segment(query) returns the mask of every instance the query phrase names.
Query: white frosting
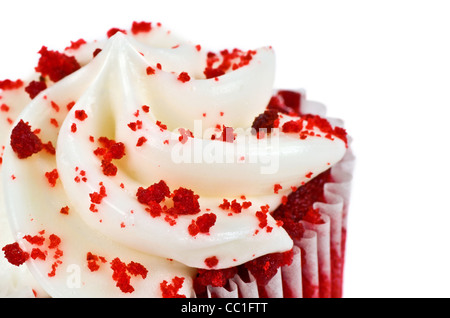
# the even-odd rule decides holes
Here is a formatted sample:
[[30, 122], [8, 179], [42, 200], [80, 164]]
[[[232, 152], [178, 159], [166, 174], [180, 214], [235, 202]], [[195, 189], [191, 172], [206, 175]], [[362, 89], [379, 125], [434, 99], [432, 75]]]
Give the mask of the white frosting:
[[[271, 230], [261, 229], [255, 213], [267, 204], [272, 212], [290, 191], [290, 186], [299, 186], [341, 159], [345, 151], [345, 143], [337, 138], [311, 137], [301, 140], [294, 134], [285, 134], [276, 129], [267, 137], [259, 139], [248, 130], [256, 116], [263, 112], [271, 96], [274, 76], [274, 54], [271, 48], [259, 48], [249, 64], [215, 79], [205, 79], [206, 52], [156, 26], [151, 32], [135, 36], [118, 33], [106, 41], [89, 43], [77, 50], [66, 52], [77, 57], [83, 67], [47, 89], [30, 102], [13, 125], [21, 119], [31, 125], [32, 129], [41, 128], [39, 136], [44, 142], [51, 141], [56, 147], [56, 157], [42, 151], [26, 159], [19, 159], [8, 144], [3, 155], [2, 180], [7, 208], [16, 240], [28, 251], [34, 246], [22, 239], [25, 234], [36, 235], [43, 230], [47, 240], [52, 233], [61, 238], [62, 258], [53, 258], [55, 250], [49, 248], [46, 260], [30, 259], [27, 263], [32, 273], [51, 296], [76, 297], [114, 296], [161, 297], [159, 285], [163, 280], [170, 282], [174, 276], [185, 277], [181, 292], [191, 297], [193, 268], [206, 268], [205, 259], [215, 256], [219, 263], [213, 268], [224, 268], [238, 265], [262, 255], [291, 249], [293, 243], [283, 228], [269, 215], [267, 221]], [[172, 225], [164, 216], [152, 217], [137, 200], [136, 192], [139, 187], [145, 188], [163, 179], [172, 191], [180, 187], [191, 189], [198, 195], [201, 211], [194, 215], [179, 215]], [[118, 257], [125, 263], [133, 261], [144, 265], [149, 271], [147, 278], [131, 277], [134, 293], [124, 294], [115, 286], [109, 262]], [[93, 152], [99, 145], [97, 139], [103, 136], [125, 143], [125, 157], [112, 161], [118, 168], [117, 176], [105, 176], [101, 169], [101, 160]], [[207, 234], [189, 235], [188, 228], [192, 221], [206, 213], [214, 213], [218, 219]], [[217, 124], [235, 128], [236, 138], [232, 143], [209, 139]], [[224, 199], [252, 202], [252, 206], [238, 214], [218, 208]], [[88, 252], [105, 257], [109, 263], [102, 264], [98, 271], [90, 272], [85, 258]], [[107, 196], [96, 207], [99, 212], [91, 212], [90, 193], [99, 192], [101, 182], [105, 186]], [[60, 176], [55, 186], [51, 188], [44, 174], [56, 168]], [[178, 128], [190, 129], [195, 135], [182, 144]], [[176, 79], [181, 72], [187, 72], [192, 79], [184, 83]], [[82, 121], [75, 117], [76, 110], [84, 110], [88, 117]], [[89, 63], [89, 54], [99, 46], [102, 51]], [[142, 128], [133, 131], [127, 124], [142, 121]], [[53, 277], [48, 276], [54, 261], [60, 261]], [[87, 181], [74, 182], [82, 169]], [[63, 206], [71, 207], [68, 215], [59, 213]], [[135, 146], [142, 136], [148, 140], [140, 147]], [[283, 188], [275, 195], [274, 184], [280, 184]], [[69, 112], [65, 106], [73, 101], [77, 102]], [[48, 123], [53, 117], [58, 123], [58, 128]], [[161, 130], [156, 121], [167, 125], [167, 130]], [[58, 111], [51, 107], [51, 100], [60, 106]], [[156, 71], [148, 76], [146, 69], [150, 66]], [[150, 107], [148, 114], [142, 110], [143, 104]], [[295, 118], [283, 116], [281, 123]]]

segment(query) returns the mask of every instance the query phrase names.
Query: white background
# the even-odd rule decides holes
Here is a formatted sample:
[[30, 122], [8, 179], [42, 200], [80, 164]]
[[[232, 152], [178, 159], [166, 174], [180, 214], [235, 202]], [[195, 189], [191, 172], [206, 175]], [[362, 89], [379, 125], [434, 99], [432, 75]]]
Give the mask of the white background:
[[450, 2], [437, 0], [315, 1], [251, 1], [247, 0], [207, 1], [137, 1], [133, 0], [85, 1], [0, 1], [0, 79], [25, 77], [37, 63], [39, 50], [43, 44], [51, 49], [60, 50], [79, 38], [89, 40], [102, 37], [110, 27], [129, 28], [133, 20], [160, 22], [177, 33], [206, 48], [217, 49], [238, 47], [244, 50], [272, 44], [277, 55], [276, 88], [305, 88], [310, 99], [321, 101], [328, 106], [330, 116], [344, 118], [347, 130], [354, 138], [353, 146], [357, 161], [350, 212], [344, 297], [450, 297], [450, 256], [449, 155], [447, 150], [450, 144]]

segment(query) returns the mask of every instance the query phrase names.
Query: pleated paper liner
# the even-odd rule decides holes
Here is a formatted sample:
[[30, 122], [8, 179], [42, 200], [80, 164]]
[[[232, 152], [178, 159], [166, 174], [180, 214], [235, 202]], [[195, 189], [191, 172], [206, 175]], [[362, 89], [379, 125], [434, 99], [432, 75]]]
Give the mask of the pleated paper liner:
[[349, 147], [343, 159], [331, 168], [331, 182], [324, 184], [324, 202], [314, 202], [313, 208], [318, 209], [323, 222], [316, 224], [300, 221], [305, 229], [303, 237], [294, 241], [294, 256], [293, 261], [290, 265], [279, 268], [277, 274], [263, 287], [257, 285], [256, 280], [249, 271], [246, 275], [238, 274], [229, 280], [226, 288], [209, 286], [207, 288], [208, 297], [215, 298], [327, 298], [337, 298], [342, 297], [343, 285], [343, 273], [347, 226], [347, 219], [351, 188], [352, 175], [354, 164], [354, 157]]

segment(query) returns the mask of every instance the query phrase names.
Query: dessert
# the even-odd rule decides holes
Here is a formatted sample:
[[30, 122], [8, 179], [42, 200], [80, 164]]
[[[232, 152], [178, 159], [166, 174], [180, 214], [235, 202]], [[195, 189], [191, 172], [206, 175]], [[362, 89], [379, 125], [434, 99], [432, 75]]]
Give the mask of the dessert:
[[1, 164], [3, 203], [14, 238], [2, 245], [2, 252], [12, 268], [26, 266], [45, 293], [53, 297], [340, 297], [342, 289], [342, 268], [352, 156], [347, 135], [340, 121], [325, 118], [322, 105], [307, 100], [303, 91], [273, 90], [275, 52], [270, 46], [248, 51], [238, 49], [210, 52], [200, 45], [183, 40], [158, 23], [134, 22], [130, 30], [109, 29], [104, 40], [88, 42], [82, 39], [72, 42], [62, 53], [43, 46], [32, 80], [1, 80]]

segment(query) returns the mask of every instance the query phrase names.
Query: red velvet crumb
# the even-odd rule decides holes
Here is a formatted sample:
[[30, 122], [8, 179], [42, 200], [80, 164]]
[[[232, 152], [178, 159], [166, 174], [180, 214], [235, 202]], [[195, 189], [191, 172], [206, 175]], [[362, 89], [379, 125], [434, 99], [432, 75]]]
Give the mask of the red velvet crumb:
[[181, 215], [190, 214], [195, 214], [200, 212], [200, 206], [198, 200], [199, 196], [195, 194], [192, 190], [181, 187], [174, 191], [173, 195], [174, 209], [176, 210], [176, 214], [183, 214]]
[[88, 117], [85, 111], [83, 110], [76, 110], [75, 113], [75, 118], [76, 118], [81, 121], [83, 121]]
[[178, 294], [179, 290], [182, 288], [184, 281], [185, 277], [180, 277], [174, 276], [176, 277], [172, 278], [172, 282], [170, 285], [165, 279], [164, 281], [160, 283], [160, 287], [162, 294], [162, 298], [186, 298], [186, 296], [184, 295]]
[[102, 158], [101, 162], [101, 166], [103, 174], [107, 176], [115, 176], [118, 170], [116, 166], [112, 162], [113, 159], [120, 159], [127, 154], [125, 152], [125, 147], [124, 143], [120, 142], [116, 142], [115, 140], [105, 137], [101, 137], [97, 139], [102, 146], [94, 150], [94, 154]]
[[272, 129], [277, 127], [278, 125], [278, 112], [275, 110], [266, 110], [266, 111], [255, 118], [252, 124], [252, 133], [257, 135], [258, 136], [262, 136], [266, 133], [270, 133]]
[[69, 210], [70, 210], [68, 206], [65, 206], [61, 208], [60, 211], [61, 214], [67, 215], [69, 214]]
[[181, 72], [178, 77], [177, 79], [182, 82], [184, 83], [190, 81], [191, 78], [190, 77], [187, 72]]
[[113, 271], [112, 279], [116, 282], [116, 286], [119, 287], [122, 292], [127, 293], [132, 293], [134, 290], [130, 283], [131, 275], [135, 276], [140, 275], [144, 280], [147, 276], [148, 270], [142, 265], [138, 263], [134, 262], [130, 262], [128, 265], [120, 260], [119, 258], [115, 258], [110, 264]]
[[57, 235], [53, 234], [52, 233], [49, 237], [50, 243], [48, 247], [49, 249], [53, 249], [58, 247], [61, 242], [61, 240]]
[[90, 252], [88, 252], [86, 256], [87, 265], [90, 271], [92, 272], [97, 271], [100, 267], [100, 266], [99, 262], [104, 263], [106, 263], [107, 262], [105, 258], [101, 256], [96, 255]]
[[216, 215], [213, 213], [207, 213], [200, 216], [195, 220], [192, 220], [192, 222], [189, 226], [188, 229], [190, 235], [193, 236], [197, 235], [199, 233], [207, 234], [212, 226], [214, 226], [214, 225], [216, 221]]
[[117, 32], [121, 32], [125, 34], [127, 34], [127, 32], [125, 30], [117, 28], [111, 28], [111, 29], [107, 31], [107, 37], [109, 38], [116, 34]]
[[147, 143], [147, 138], [146, 138], [143, 136], [139, 138], [137, 142], [136, 147], [141, 147], [146, 141]]
[[139, 187], [136, 194], [137, 198], [140, 203], [149, 205], [151, 202], [160, 203], [165, 197], [169, 197], [170, 196], [170, 192], [169, 188], [165, 182], [166, 181], [160, 180], [159, 182], [152, 185], [146, 189], [142, 188], [144, 187]]
[[17, 89], [23, 86], [23, 81], [19, 79], [15, 81], [12, 81], [8, 79], [4, 80], [1, 80], [0, 83], [0, 89], [3, 90], [12, 90]]
[[17, 154], [20, 159], [28, 158], [34, 154], [39, 152], [43, 149], [43, 145], [39, 137], [31, 130], [31, 126], [27, 123], [23, 122], [21, 119], [18, 124], [14, 127], [11, 133], [10, 142], [13, 151]]
[[95, 204], [100, 204], [103, 198], [107, 196], [106, 192], [106, 188], [102, 185], [101, 184], [99, 192], [94, 192], [89, 194], [91, 202]]
[[5, 245], [2, 249], [3, 252], [5, 257], [11, 265], [19, 266], [25, 262], [29, 257], [28, 253], [22, 250], [17, 242], [14, 243]]
[[[235, 48], [231, 52], [226, 49], [221, 51], [220, 54], [221, 58], [220, 58], [218, 54], [211, 52], [207, 53], [207, 65], [204, 71], [204, 74], [207, 79], [214, 78], [224, 75], [227, 71], [231, 70], [235, 70], [239, 68], [249, 64], [253, 57], [256, 53], [256, 51], [250, 50], [246, 52]], [[222, 60], [220, 64], [216, 66], [217, 62], [222, 58]]]
[[62, 53], [55, 51], [49, 51], [44, 45], [38, 53], [42, 55], [39, 60], [38, 65], [35, 70], [40, 73], [44, 76], [49, 76], [50, 80], [56, 82], [79, 69], [81, 67], [77, 61], [74, 56], [68, 56]]
[[34, 99], [39, 93], [47, 88], [45, 81], [31, 81], [25, 88], [25, 90], [29, 95], [31, 99]]
[[57, 179], [59, 178], [59, 175], [57, 169], [53, 169], [52, 171], [48, 172], [45, 173], [45, 177], [46, 177], [51, 187], [55, 187]]
[[205, 265], [210, 268], [211, 268], [215, 267], [218, 263], [219, 262], [216, 256], [211, 256], [213, 257], [206, 258], [204, 261]]
[[134, 21], [132, 24], [131, 31], [133, 34], [144, 33], [151, 31], [152, 25], [151, 27], [151, 22], [147, 22], [141, 21], [143, 22], [138, 22]]
[[155, 73], [155, 69], [150, 66], [149, 65], [146, 69], [147, 76], [148, 75], [154, 75]]
[[71, 45], [70, 46], [65, 48], [65, 50], [75, 50], [79, 49], [82, 45], [86, 44], [86, 41], [82, 38], [78, 40], [74, 42], [75, 41], [71, 41]]
[[292, 120], [287, 122], [282, 125], [282, 131], [285, 133], [297, 133], [301, 131], [303, 127], [302, 121], [300, 120]]

